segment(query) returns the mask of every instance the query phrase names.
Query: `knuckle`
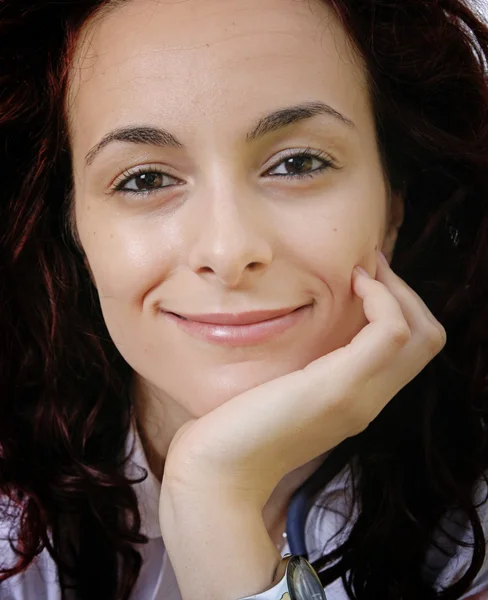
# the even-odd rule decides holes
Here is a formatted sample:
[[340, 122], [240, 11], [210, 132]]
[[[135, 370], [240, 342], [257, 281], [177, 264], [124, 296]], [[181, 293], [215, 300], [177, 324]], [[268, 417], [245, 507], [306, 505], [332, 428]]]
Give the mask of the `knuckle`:
[[359, 434], [366, 430], [369, 425], [373, 419], [369, 412], [357, 406], [356, 405], [355, 410], [350, 410], [348, 413], [348, 419], [347, 424], [348, 426], [349, 436], [354, 436]]
[[367, 429], [370, 423], [370, 419], [361, 419], [357, 417], [350, 420], [349, 425], [349, 438], [360, 434]]
[[400, 348], [404, 347], [410, 340], [412, 336], [411, 331], [406, 322], [404, 323], [400, 322], [396, 322], [389, 325], [388, 331], [391, 342], [393, 346]]
[[427, 339], [426, 343], [430, 353], [435, 356], [443, 349], [447, 341], [447, 335], [445, 330], [442, 325], [439, 324], [430, 328], [427, 334]]
[[358, 400], [361, 396], [359, 389], [356, 393], [350, 389], [347, 393], [343, 394], [338, 397], [332, 408], [335, 418], [341, 425], [341, 429], [347, 437], [353, 436], [357, 435], [366, 429], [370, 422], [369, 416], [363, 403]]
[[446, 330], [443, 326], [439, 324], [439, 333], [441, 340], [440, 338], [441, 349], [444, 348], [447, 343], [447, 334]]

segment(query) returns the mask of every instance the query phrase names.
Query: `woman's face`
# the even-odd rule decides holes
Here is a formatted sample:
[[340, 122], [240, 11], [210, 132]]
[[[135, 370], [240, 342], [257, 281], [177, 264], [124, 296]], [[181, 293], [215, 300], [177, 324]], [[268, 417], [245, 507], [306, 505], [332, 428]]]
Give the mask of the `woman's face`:
[[[292, 0], [188, 0], [184, 2], [134, 0], [93, 21], [85, 30], [74, 65], [68, 106], [74, 169], [76, 226], [100, 299], [105, 321], [115, 345], [140, 378], [165, 397], [173, 399], [194, 416], [201, 416], [240, 392], [297, 369], [348, 342], [365, 323], [361, 302], [351, 294], [351, 274], [358, 263], [374, 275], [377, 247], [389, 249], [395, 238], [364, 73], [332, 11], [324, 3]], [[290, 316], [253, 327], [198, 325], [167, 313], [191, 316], [212, 322], [228, 319], [255, 321], [267, 315], [242, 315], [254, 311], [290, 310], [306, 307]]]

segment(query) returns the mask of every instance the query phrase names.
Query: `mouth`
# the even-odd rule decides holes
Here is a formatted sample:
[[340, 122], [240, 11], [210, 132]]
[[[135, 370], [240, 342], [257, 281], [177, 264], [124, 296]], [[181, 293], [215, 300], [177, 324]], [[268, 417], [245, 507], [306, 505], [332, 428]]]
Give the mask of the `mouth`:
[[292, 313], [304, 306], [271, 310], [260, 310], [241, 313], [213, 313], [191, 314], [178, 313], [167, 311], [168, 313], [185, 321], [189, 321], [214, 325], [241, 326], [254, 324], [282, 317]]
[[253, 345], [267, 341], [283, 333], [296, 325], [311, 312], [312, 305], [308, 304], [293, 308], [270, 310], [261, 310], [242, 313], [183, 314], [170, 311], [162, 311], [163, 315], [171, 322], [186, 333], [213, 343], [240, 346]]

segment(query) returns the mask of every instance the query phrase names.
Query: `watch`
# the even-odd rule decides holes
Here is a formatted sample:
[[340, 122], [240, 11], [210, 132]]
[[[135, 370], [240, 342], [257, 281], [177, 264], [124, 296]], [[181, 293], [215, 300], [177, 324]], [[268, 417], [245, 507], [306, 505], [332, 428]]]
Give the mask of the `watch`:
[[326, 600], [326, 596], [321, 582], [316, 572], [309, 562], [303, 556], [287, 554], [284, 555], [277, 568], [274, 580], [269, 588], [258, 594], [239, 599], [240, 600]]

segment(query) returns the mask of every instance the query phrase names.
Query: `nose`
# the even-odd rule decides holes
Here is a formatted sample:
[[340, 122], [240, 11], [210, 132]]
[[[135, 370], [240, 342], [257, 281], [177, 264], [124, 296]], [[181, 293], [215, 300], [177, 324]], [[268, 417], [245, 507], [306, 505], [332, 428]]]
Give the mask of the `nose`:
[[199, 205], [205, 209], [198, 216], [198, 231], [195, 242], [190, 250], [189, 263], [191, 269], [199, 275], [216, 279], [227, 288], [236, 288], [247, 284], [251, 274], [258, 275], [266, 271], [273, 259], [272, 243], [270, 228], [260, 208], [259, 200], [240, 197], [238, 200], [236, 194], [217, 192]]

